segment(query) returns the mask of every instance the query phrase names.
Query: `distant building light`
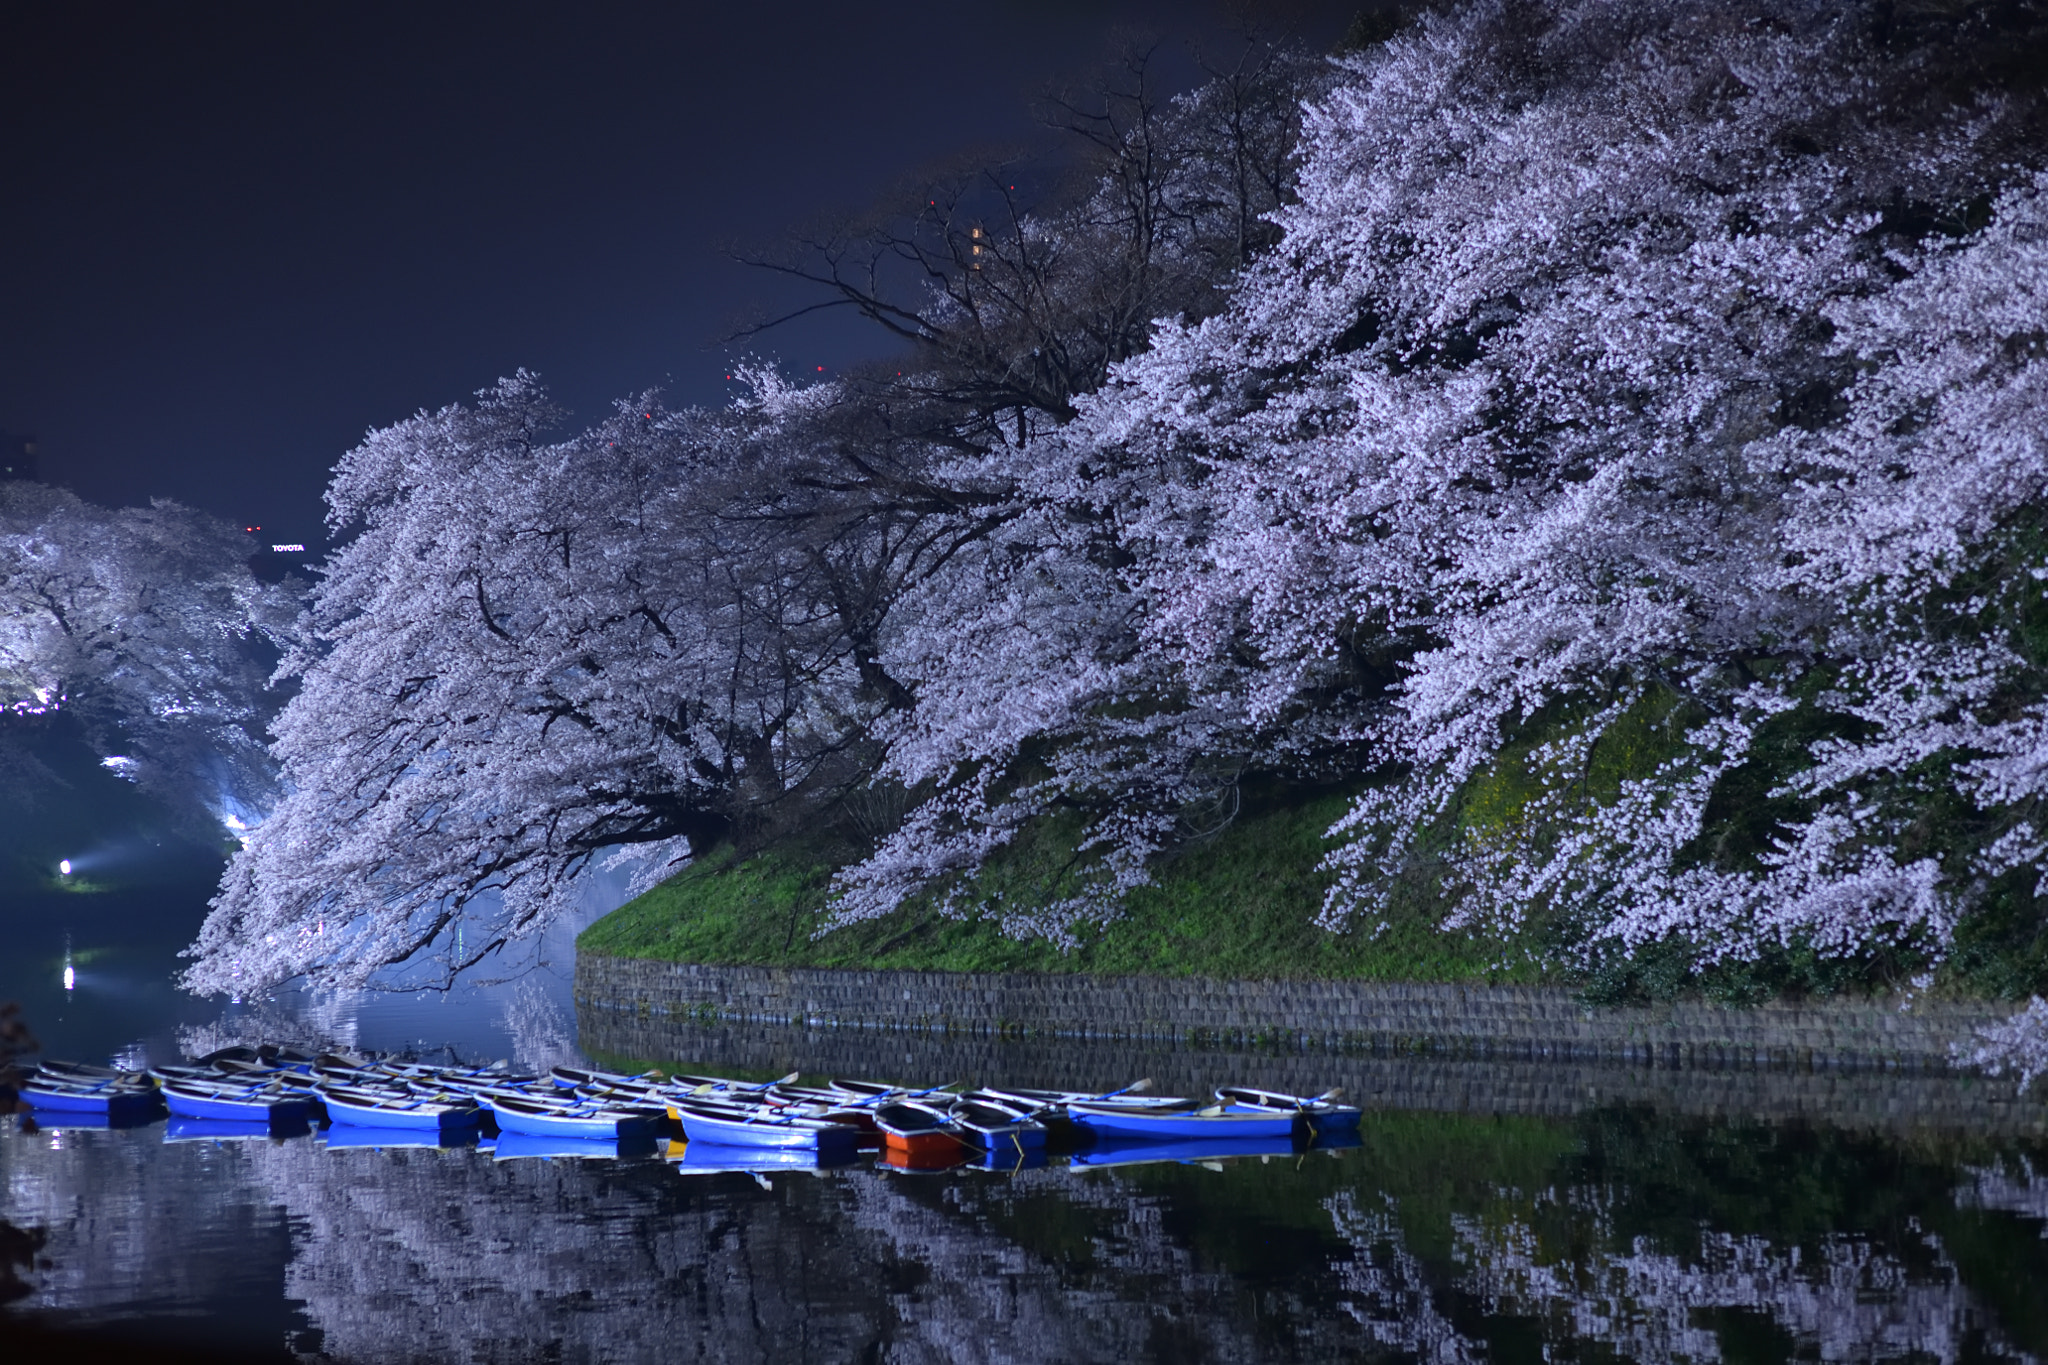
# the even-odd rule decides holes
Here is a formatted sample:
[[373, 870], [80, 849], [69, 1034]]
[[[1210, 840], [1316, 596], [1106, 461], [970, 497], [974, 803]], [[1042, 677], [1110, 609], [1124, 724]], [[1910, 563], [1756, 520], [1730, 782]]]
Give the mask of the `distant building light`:
[[304, 552], [306, 548], [304, 544], [274, 544], [270, 547], [274, 553], [285, 553]]

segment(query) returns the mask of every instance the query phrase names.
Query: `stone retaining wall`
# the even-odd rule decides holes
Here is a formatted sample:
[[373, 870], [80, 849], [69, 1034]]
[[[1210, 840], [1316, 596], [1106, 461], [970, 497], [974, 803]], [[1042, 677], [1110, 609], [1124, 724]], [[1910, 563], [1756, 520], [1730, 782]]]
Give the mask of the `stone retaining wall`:
[[1331, 981], [1265, 981], [1046, 974], [1002, 974], [727, 967], [669, 963], [579, 952], [574, 991], [584, 1023], [609, 1012], [656, 1019], [715, 1020], [998, 1038], [1040, 1036], [1230, 1047], [1276, 1044], [1344, 1053], [1434, 1052], [1480, 1058], [1629, 1062], [1669, 1068], [1876, 1069], [1933, 1072], [1949, 1071], [1951, 1050], [2005, 1013], [1984, 1003], [1922, 1002], [1905, 1011], [1890, 1001], [1851, 1000], [1741, 1008], [1686, 1001], [1641, 1008], [1592, 1008], [1556, 988]]
[[1295, 1043], [1267, 1046], [1147, 1039], [1079, 1039], [1037, 1035], [838, 1028], [665, 1016], [583, 1005], [578, 1012], [581, 1044], [586, 1051], [698, 1073], [774, 1075], [794, 1070], [810, 1074], [1106, 1091], [1149, 1076], [1160, 1094], [1205, 1094], [1215, 1085], [1248, 1082], [1296, 1093], [1317, 1093], [1334, 1086], [1367, 1109], [1564, 1118], [1615, 1104], [1640, 1104], [1689, 1117], [1814, 1123], [1893, 1136], [1928, 1135], [2048, 1137], [2048, 1099], [2019, 1097], [2011, 1083], [1955, 1072], [1836, 1069], [1808, 1071], [1747, 1067], [1675, 1068], [1610, 1061], [1530, 1061], [1424, 1052], [1393, 1055], [1329, 1050]]

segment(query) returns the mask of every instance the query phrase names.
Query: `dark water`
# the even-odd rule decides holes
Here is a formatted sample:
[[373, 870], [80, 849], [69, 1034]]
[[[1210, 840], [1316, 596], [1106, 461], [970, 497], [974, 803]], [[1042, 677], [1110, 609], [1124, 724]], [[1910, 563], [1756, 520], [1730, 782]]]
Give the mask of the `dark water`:
[[[2013, 1104], [1966, 1080], [1665, 1073], [1303, 1055], [1129, 1054], [1068, 1046], [690, 1027], [655, 1032], [623, 1018], [585, 1014], [579, 1040], [595, 1055], [1017, 1082], [1150, 1070], [1186, 1089], [1223, 1079], [1329, 1074], [1370, 1104], [1357, 1148], [1212, 1160], [1052, 1164], [1027, 1171], [694, 1173], [670, 1160], [505, 1159], [481, 1150], [347, 1148], [323, 1138], [173, 1141], [165, 1123], [119, 1131], [0, 1124], [0, 1218], [48, 1239], [34, 1256], [0, 1263], [0, 1318], [260, 1358], [365, 1361], [1687, 1361], [2048, 1360], [2048, 1106]], [[551, 973], [447, 1000], [294, 998], [229, 1007], [179, 998], [165, 980], [194, 908], [166, 892], [23, 913], [9, 906], [0, 995], [23, 995], [52, 1048], [78, 1057], [161, 1052], [242, 1029], [329, 1030], [336, 1041], [541, 1059], [578, 1052], [561, 951]], [[73, 992], [58, 984], [65, 934], [78, 964]]]
[[911, 1175], [879, 1170], [690, 1175], [663, 1161], [495, 1160], [483, 1151], [330, 1149], [316, 1139], [167, 1143], [162, 1128], [0, 1134], [5, 1217], [50, 1230], [15, 1312], [47, 1323], [126, 1327], [139, 1335], [309, 1359], [997, 1361], [2035, 1360], [2048, 1354], [2048, 1150], [2036, 1141], [1906, 1137], [1664, 1115], [1614, 1106], [1559, 1119], [1390, 1111], [1370, 1114], [1357, 1149], [1219, 1161]]
[[622, 899], [621, 883], [593, 878], [579, 904], [533, 946], [502, 966], [503, 984], [458, 986], [449, 992], [390, 990], [315, 993], [289, 990], [272, 999], [245, 1001], [195, 998], [176, 989], [179, 953], [195, 936], [214, 888], [218, 864], [196, 862], [147, 865], [126, 881], [94, 882], [81, 876], [82, 889], [0, 887], [0, 1002], [17, 1001], [48, 1056], [137, 1065], [168, 1061], [243, 1039], [304, 1040], [342, 1046], [491, 1060], [523, 1051], [554, 1061], [575, 1055], [570, 983], [575, 932]]

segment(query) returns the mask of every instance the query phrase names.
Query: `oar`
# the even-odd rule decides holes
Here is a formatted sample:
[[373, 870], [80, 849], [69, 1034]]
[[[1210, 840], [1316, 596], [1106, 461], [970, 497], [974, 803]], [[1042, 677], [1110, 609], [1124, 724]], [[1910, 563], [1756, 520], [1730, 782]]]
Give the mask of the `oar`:
[[893, 1093], [850, 1099], [832, 1106], [839, 1108], [849, 1108], [864, 1107], [886, 1102], [891, 1103], [916, 1099], [949, 1090], [960, 1083], [951, 1082], [941, 1085], [915, 1091], [900, 1091]]
[[1117, 1098], [1127, 1094], [1140, 1093], [1150, 1089], [1153, 1084], [1152, 1078], [1141, 1078], [1120, 1089], [1090, 1097], [1088, 1102], [1097, 1102]]
[[751, 1083], [730, 1080], [704, 1083], [694, 1087], [686, 1093], [696, 1095], [722, 1091], [744, 1091], [750, 1093], [760, 1093], [779, 1085], [795, 1084], [801, 1073], [794, 1071], [785, 1076], [771, 1081]]

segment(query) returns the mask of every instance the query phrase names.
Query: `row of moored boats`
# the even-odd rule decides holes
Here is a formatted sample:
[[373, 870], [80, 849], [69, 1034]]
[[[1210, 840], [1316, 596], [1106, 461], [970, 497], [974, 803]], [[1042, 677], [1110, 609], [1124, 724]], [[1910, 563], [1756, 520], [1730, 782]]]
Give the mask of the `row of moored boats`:
[[87, 1117], [115, 1124], [146, 1122], [164, 1114], [226, 1132], [281, 1135], [321, 1126], [355, 1131], [367, 1140], [499, 1138], [615, 1148], [682, 1138], [699, 1159], [767, 1153], [828, 1166], [876, 1149], [897, 1165], [942, 1165], [983, 1157], [1029, 1161], [1049, 1150], [1151, 1143], [1225, 1152], [1340, 1144], [1357, 1130], [1362, 1115], [1332, 1092], [1308, 1097], [1245, 1087], [1220, 1087], [1208, 1098], [1154, 1096], [1145, 1081], [1108, 1093], [1001, 1088], [917, 1087], [850, 1079], [803, 1086], [795, 1074], [765, 1082], [704, 1075], [627, 1074], [558, 1066], [545, 1075], [516, 1073], [505, 1062], [485, 1067], [444, 1066], [266, 1046], [229, 1048], [185, 1064], [130, 1071], [75, 1063], [46, 1062], [21, 1083], [19, 1096], [48, 1119]]

